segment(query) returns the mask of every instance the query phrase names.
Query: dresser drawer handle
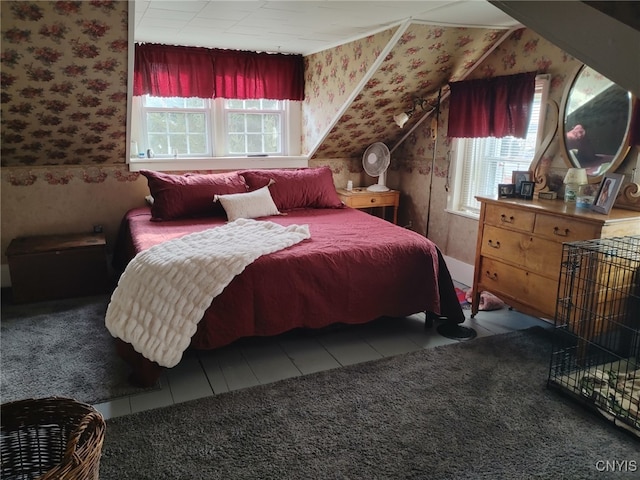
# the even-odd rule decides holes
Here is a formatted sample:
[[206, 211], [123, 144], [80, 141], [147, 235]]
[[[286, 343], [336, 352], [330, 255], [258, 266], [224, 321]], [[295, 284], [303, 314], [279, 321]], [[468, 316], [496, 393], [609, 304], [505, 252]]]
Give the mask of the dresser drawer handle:
[[488, 243], [489, 247], [496, 249], [499, 249], [500, 247], [500, 243], [501, 242], [497, 241], [495, 243], [490, 239], [489, 238]]
[[554, 235], [561, 236], [565, 237], [569, 235], [570, 230], [567, 228], [564, 229], [563, 234], [562, 231], [559, 227], [554, 227]]
[[489, 271], [488, 270], [485, 272], [485, 276], [490, 279], [493, 280], [497, 280], [498, 278], [498, 277], [497, 273], [493, 273], [493, 274]]
[[504, 214], [502, 214], [501, 217], [501, 221], [504, 223], [513, 223], [514, 221], [514, 217], [512, 216], [508, 217]]

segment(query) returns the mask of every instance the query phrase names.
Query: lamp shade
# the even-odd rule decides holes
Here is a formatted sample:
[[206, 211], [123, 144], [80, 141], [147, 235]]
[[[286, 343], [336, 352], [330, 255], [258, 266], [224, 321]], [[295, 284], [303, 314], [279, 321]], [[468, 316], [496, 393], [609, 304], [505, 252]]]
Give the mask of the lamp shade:
[[580, 185], [584, 185], [588, 184], [588, 180], [587, 176], [586, 169], [582, 168], [569, 168], [564, 178], [563, 184], [567, 184]]
[[407, 113], [403, 112], [402, 113], [396, 114], [393, 118], [396, 124], [401, 128], [403, 127], [405, 123], [409, 120], [409, 116]]

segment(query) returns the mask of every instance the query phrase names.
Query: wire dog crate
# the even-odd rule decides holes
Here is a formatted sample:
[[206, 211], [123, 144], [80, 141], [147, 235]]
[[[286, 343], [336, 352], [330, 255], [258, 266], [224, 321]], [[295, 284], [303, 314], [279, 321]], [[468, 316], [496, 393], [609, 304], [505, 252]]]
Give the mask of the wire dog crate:
[[557, 303], [554, 335], [548, 385], [570, 395], [591, 407], [616, 424], [640, 437], [640, 235], [568, 243], [564, 243]]

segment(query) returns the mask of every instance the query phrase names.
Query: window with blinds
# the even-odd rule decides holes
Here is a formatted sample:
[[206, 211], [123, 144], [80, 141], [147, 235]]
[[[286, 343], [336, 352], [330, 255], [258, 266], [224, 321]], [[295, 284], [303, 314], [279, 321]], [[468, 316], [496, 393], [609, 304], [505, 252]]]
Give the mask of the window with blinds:
[[476, 201], [475, 196], [494, 196], [500, 183], [512, 184], [512, 171], [528, 170], [535, 153], [541, 141], [549, 81], [549, 75], [538, 75], [536, 79], [536, 85], [529, 128], [525, 139], [511, 137], [497, 138], [461, 138], [454, 140], [454, 150], [456, 154], [454, 190], [449, 198], [448, 210], [455, 212], [460, 212], [473, 216], [479, 216], [480, 203]]

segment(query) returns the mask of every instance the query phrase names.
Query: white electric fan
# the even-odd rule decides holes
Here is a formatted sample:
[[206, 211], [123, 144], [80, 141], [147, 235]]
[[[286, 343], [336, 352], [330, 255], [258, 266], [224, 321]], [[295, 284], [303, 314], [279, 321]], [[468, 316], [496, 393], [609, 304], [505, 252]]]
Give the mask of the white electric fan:
[[378, 177], [378, 182], [366, 188], [368, 191], [379, 192], [389, 191], [389, 188], [385, 186], [386, 175], [386, 171], [390, 163], [390, 152], [387, 146], [381, 142], [375, 142], [366, 149], [363, 155], [363, 167], [366, 173], [373, 177]]

